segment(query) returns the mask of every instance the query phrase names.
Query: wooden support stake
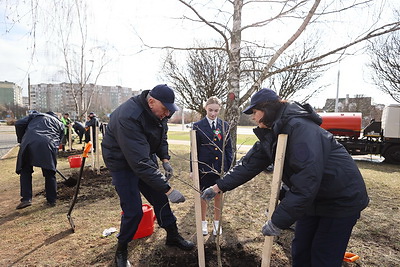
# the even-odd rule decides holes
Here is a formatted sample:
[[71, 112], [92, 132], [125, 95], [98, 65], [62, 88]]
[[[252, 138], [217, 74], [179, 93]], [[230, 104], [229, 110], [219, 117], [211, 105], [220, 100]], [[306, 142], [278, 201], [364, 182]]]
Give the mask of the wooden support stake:
[[72, 150], [72, 127], [71, 122], [68, 126], [68, 130], [69, 134], [68, 138], [69, 138], [68, 142], [70, 149], [71, 152]]
[[[92, 170], [94, 170], [95, 164], [94, 150], [94, 146], [92, 146], [91, 153], [91, 163], [92, 161], [91, 166]], [[94, 145], [94, 127], [90, 126], [89, 128], [90, 134], [90, 142], [91, 140]], [[97, 144], [96, 145], [97, 147]]]
[[[273, 172], [273, 176], [271, 184], [271, 192], [268, 211], [267, 219], [270, 220], [275, 209], [277, 204], [280, 190], [283, 170], [287, 141], [287, 134], [280, 134], [278, 137], [277, 148], [276, 152]], [[272, 250], [273, 241], [274, 237], [272, 236], [265, 236], [262, 259], [261, 267], [269, 267], [270, 265]]]
[[95, 163], [94, 167], [98, 175], [99, 173], [100, 175], [100, 168], [99, 164], [100, 158], [99, 160], [100, 152], [100, 146], [98, 145], [99, 143], [99, 126], [95, 126], [95, 135], [94, 137], [96, 145], [95, 158]]
[[197, 149], [196, 134], [196, 130], [190, 130], [191, 150], [191, 158], [192, 170], [193, 184], [196, 191], [194, 191], [195, 208], [196, 226], [197, 242], [199, 267], [205, 267], [205, 260], [204, 241], [202, 231], [201, 205], [200, 189], [199, 176], [198, 164]]

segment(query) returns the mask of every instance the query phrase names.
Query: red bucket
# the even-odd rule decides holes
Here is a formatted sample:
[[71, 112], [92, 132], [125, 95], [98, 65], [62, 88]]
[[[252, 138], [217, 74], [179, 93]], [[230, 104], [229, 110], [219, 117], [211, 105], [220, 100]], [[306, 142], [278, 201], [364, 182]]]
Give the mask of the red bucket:
[[137, 230], [133, 238], [133, 239], [137, 239], [149, 236], [154, 232], [154, 227], [155, 215], [153, 209], [150, 205], [146, 204], [143, 204], [142, 207], [143, 212], [143, 216], [141, 220]]
[[72, 155], [74, 156], [69, 156], [68, 159], [70, 166], [70, 168], [80, 168], [82, 163], [82, 159], [81, 155]]

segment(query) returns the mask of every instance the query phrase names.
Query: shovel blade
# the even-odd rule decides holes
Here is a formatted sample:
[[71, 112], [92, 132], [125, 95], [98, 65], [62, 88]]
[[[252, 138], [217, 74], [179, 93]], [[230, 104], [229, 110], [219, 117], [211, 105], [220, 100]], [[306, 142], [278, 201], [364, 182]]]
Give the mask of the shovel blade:
[[77, 184], [77, 180], [73, 178], [69, 178], [63, 182], [64, 185], [68, 187], [73, 187]]
[[72, 231], [75, 232], [75, 225], [71, 216], [68, 214], [67, 217], [71, 227]]

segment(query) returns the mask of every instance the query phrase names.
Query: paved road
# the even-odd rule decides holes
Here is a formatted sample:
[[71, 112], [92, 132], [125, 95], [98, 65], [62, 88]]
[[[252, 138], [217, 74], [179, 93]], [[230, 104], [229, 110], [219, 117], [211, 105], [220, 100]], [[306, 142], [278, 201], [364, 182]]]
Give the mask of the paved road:
[[12, 148], [16, 145], [17, 145], [17, 140], [15, 132], [15, 127], [13, 126], [0, 125], [0, 159]]

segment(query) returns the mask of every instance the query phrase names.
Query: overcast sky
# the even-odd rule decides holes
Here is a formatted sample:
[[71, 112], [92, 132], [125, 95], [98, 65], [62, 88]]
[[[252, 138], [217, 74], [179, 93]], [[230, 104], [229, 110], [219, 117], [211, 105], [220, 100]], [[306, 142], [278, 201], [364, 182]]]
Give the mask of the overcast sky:
[[[118, 0], [109, 1], [105, 0], [86, 0], [90, 6], [88, 16], [90, 41], [107, 48], [108, 57], [112, 60], [107, 66], [105, 73], [100, 76], [97, 84], [106, 85], [119, 85], [136, 89], [150, 89], [155, 85], [164, 81], [160, 79], [161, 59], [165, 52], [158, 50], [148, 50], [138, 53], [143, 47], [138, 35], [148, 44], [155, 46], [160, 45], [186, 46], [192, 44], [194, 39], [201, 40], [214, 39], [218, 36], [206, 27], [192, 24], [176, 19], [184, 14], [191, 14], [186, 7], [174, 0], [152, 0], [140, 1]], [[17, 84], [24, 88], [23, 95], [27, 95], [27, 78], [29, 73], [31, 78], [31, 84], [44, 83], [57, 83], [65, 81], [60, 76], [58, 71], [63, 65], [59, 44], [52, 42], [56, 39], [52, 29], [43, 22], [38, 23], [36, 33], [36, 49], [32, 57], [32, 38], [28, 24], [30, 20], [28, 15], [19, 23], [14, 24], [5, 15], [15, 14], [9, 1], [0, 0], [0, 81], [6, 80]], [[336, 98], [338, 69], [340, 69], [339, 92], [339, 97], [345, 97], [347, 93], [351, 97], [358, 93], [373, 97], [375, 103], [391, 104], [395, 102], [389, 97], [384, 95], [371, 83], [369, 70], [366, 64], [368, 56], [361, 54], [348, 57], [339, 64], [334, 64], [319, 82], [328, 86], [321, 95], [309, 101], [316, 107], [322, 107], [326, 98]], [[362, 16], [373, 16], [371, 12], [363, 14], [358, 11], [357, 15], [351, 14], [333, 19], [344, 21], [322, 32], [323, 36], [337, 40], [338, 36], [344, 36], [349, 34], [346, 28], [362, 28], [366, 22]], [[390, 3], [397, 0], [386, 1], [385, 17], [391, 16]], [[24, 15], [23, 6], [18, 6], [21, 16]], [[96, 60], [93, 64], [89, 57], [87, 63], [96, 65]], [[277, 34], [271, 35], [275, 39], [282, 35]], [[51, 20], [50, 14], [47, 20]], [[44, 3], [49, 1], [39, 1]]]

